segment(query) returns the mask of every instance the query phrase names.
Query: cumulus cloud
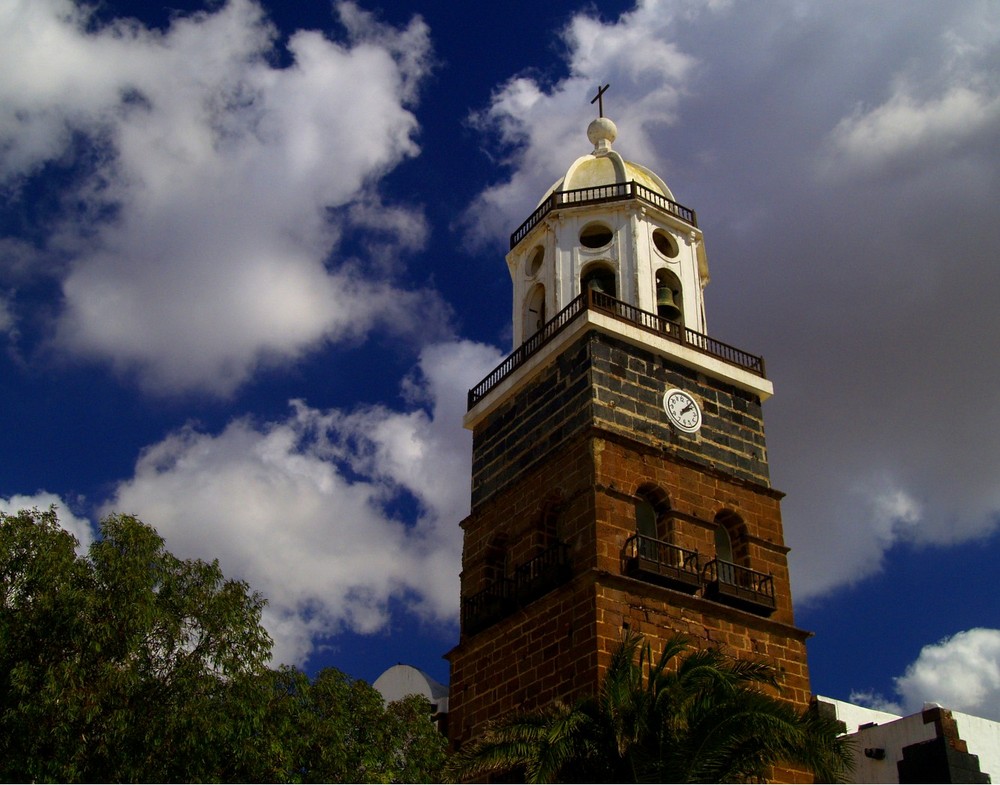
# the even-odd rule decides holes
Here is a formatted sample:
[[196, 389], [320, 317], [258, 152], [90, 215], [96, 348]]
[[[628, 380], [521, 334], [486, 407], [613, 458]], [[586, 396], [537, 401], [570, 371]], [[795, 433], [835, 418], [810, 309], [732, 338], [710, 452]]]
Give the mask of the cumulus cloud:
[[615, 149], [661, 174], [680, 202], [697, 210], [713, 275], [705, 306], [712, 335], [766, 356], [777, 394], [765, 406], [773, 483], [788, 494], [782, 506], [797, 600], [808, 600], [878, 572], [886, 552], [900, 541], [947, 545], [986, 535], [1000, 522], [1000, 496], [993, 471], [1000, 462], [1000, 440], [986, 436], [1000, 419], [1000, 401], [988, 392], [1000, 386], [994, 294], [1000, 287], [995, 248], [1000, 247], [1000, 153], [995, 143], [999, 131], [1000, 8], [989, 2], [901, 5], [786, 3], [785, 12], [751, 3], [678, 3], [647, 0], [613, 21], [579, 13], [564, 30], [567, 77], [553, 81], [522, 75], [504, 85], [475, 119], [496, 141], [494, 150], [510, 168], [505, 179], [481, 191], [469, 214], [473, 237], [499, 240], [522, 220], [575, 157], [590, 151], [584, 132], [593, 112], [588, 102], [597, 84], [611, 83], [604, 110], [620, 127]]
[[935, 703], [951, 709], [1000, 722], [1000, 629], [977, 628], [957, 633], [934, 644], [924, 646], [916, 660], [908, 666], [903, 674], [894, 680], [898, 701], [890, 701], [877, 694], [857, 692], [851, 694], [851, 701], [897, 714], [907, 714], [920, 711], [925, 703]]
[[934, 155], [964, 146], [978, 138], [994, 140], [1000, 127], [1000, 94], [992, 95], [956, 85], [943, 95], [922, 103], [905, 94], [895, 96], [888, 102], [868, 112], [860, 112], [841, 121], [831, 132], [830, 138], [838, 154], [834, 161], [838, 169], [847, 166], [861, 172], [876, 173], [881, 166], [907, 157]]
[[977, 628], [958, 633], [935, 644], [924, 646], [915, 662], [908, 666], [904, 674], [894, 681], [908, 711], [917, 711], [926, 702], [934, 702], [956, 710], [1000, 721], [1000, 629]]
[[973, 1], [952, 14], [937, 35], [928, 35], [931, 50], [930, 57], [914, 57], [900, 66], [884, 89], [885, 99], [873, 103], [861, 102], [850, 115], [841, 119], [829, 134], [829, 173], [834, 176], [847, 171], [854, 175], [877, 176], [887, 168], [896, 167], [915, 172], [928, 162], [991, 149], [1000, 129], [1000, 83], [994, 78], [1000, 59], [1000, 49], [997, 45], [1000, 27], [995, 10]]
[[79, 517], [72, 512], [67, 504], [58, 495], [43, 491], [31, 495], [13, 495], [8, 499], [0, 498], [0, 511], [10, 514], [15, 514], [22, 510], [38, 509], [44, 511], [55, 505], [60, 526], [73, 535], [78, 540], [77, 553], [84, 556], [95, 537], [94, 527], [88, 519]]
[[653, 135], [674, 121], [685, 78], [696, 61], [663, 34], [671, 28], [674, 10], [655, 3], [645, 3], [610, 25], [586, 15], [574, 16], [561, 35], [571, 53], [569, 77], [547, 87], [527, 75], [512, 78], [494, 93], [488, 107], [472, 115], [472, 125], [497, 138], [503, 161], [510, 167], [510, 178], [482, 190], [463, 218], [468, 243], [476, 247], [508, 233], [525, 218], [550, 185], [565, 173], [571, 162], [565, 151], [580, 150], [579, 155], [591, 152], [586, 146], [586, 125], [595, 114], [586, 104], [598, 85], [609, 81], [615, 85], [613, 115], [621, 136], [628, 136], [632, 152], [641, 160], [653, 157]]
[[[52, 218], [32, 271], [59, 280], [64, 304], [56, 323], [54, 345], [72, 355], [102, 359], [137, 375], [147, 389], [158, 392], [201, 390], [229, 394], [262, 364], [286, 362], [328, 341], [355, 340], [380, 325], [406, 334], [418, 299], [429, 325], [444, 323], [444, 309], [434, 293], [401, 291], [388, 266], [338, 257], [338, 241], [344, 231], [373, 224], [365, 205], [380, 204], [377, 178], [418, 151], [413, 103], [430, 66], [429, 30], [418, 17], [400, 29], [384, 26], [349, 2], [336, 6], [345, 34], [335, 41], [315, 31], [296, 31], [287, 42], [288, 67], [277, 67], [276, 32], [252, 0], [232, 0], [214, 11], [175, 17], [164, 32], [125, 19], [97, 25], [87, 7], [65, 0], [6, 3], [0, 14], [0, 71], [0, 180], [12, 195], [45, 165], [68, 167], [61, 212]], [[427, 232], [419, 208], [388, 204], [379, 240], [401, 251], [419, 249]]]
[[[302, 401], [293, 401], [287, 419], [260, 424], [247, 417], [234, 420], [221, 433], [209, 434], [189, 426], [148, 447], [137, 462], [133, 478], [120, 483], [105, 509], [134, 513], [158, 529], [172, 551], [183, 557], [219, 558], [225, 572], [245, 579], [270, 600], [264, 621], [275, 640], [276, 661], [301, 664], [319, 641], [344, 629], [370, 634], [391, 624], [388, 605], [392, 598], [423, 618], [449, 624], [457, 615], [461, 550], [460, 520], [468, 513], [471, 444], [460, 423], [465, 410], [464, 392], [500, 360], [497, 350], [469, 342], [451, 342], [427, 346], [405, 386], [407, 405], [402, 411], [371, 405], [351, 411], [314, 409]], [[415, 506], [416, 515], [400, 513], [406, 505]]]

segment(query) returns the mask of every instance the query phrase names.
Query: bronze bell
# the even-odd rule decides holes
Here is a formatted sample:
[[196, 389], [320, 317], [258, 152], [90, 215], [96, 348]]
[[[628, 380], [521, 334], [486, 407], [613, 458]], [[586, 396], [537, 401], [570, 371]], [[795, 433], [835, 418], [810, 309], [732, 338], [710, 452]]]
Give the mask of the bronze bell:
[[675, 321], [680, 317], [681, 311], [674, 301], [674, 293], [670, 286], [664, 283], [660, 283], [657, 287], [657, 311], [658, 315], [664, 318]]
[[604, 294], [606, 294], [605, 290], [599, 278], [594, 276], [587, 281], [587, 285], [588, 289]]

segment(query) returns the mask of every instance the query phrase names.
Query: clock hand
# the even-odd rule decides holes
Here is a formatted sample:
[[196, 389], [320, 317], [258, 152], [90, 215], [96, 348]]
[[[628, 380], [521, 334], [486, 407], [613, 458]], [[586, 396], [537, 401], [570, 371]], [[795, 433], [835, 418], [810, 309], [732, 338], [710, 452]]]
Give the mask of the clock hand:
[[683, 408], [680, 412], [681, 416], [682, 415], [691, 410], [694, 408], [694, 404], [689, 402], [686, 407]]

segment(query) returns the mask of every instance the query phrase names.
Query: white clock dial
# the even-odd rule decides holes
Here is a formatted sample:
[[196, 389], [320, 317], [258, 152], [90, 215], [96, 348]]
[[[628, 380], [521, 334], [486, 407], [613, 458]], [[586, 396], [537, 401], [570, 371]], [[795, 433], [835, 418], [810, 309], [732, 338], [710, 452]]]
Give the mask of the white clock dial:
[[694, 433], [698, 431], [702, 422], [702, 413], [695, 399], [688, 392], [675, 388], [667, 391], [663, 398], [663, 407], [671, 423], [679, 430], [686, 433]]

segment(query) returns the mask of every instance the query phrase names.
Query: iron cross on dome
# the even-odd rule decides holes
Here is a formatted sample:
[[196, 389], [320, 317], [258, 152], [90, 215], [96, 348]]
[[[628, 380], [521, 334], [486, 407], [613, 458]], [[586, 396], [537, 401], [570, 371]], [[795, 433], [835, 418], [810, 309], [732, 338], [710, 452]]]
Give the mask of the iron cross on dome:
[[602, 87], [598, 87], [597, 95], [590, 101], [591, 105], [598, 101], [599, 111], [599, 117], [603, 117], [603, 95], [609, 88], [611, 84], [606, 84]]

